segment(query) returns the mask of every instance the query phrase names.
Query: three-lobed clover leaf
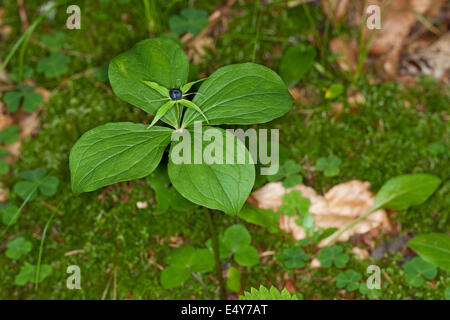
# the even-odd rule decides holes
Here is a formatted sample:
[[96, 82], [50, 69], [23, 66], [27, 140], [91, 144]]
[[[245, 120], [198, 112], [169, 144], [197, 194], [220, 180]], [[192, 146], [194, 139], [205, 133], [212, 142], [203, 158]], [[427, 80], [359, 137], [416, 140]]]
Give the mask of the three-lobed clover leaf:
[[305, 267], [306, 263], [309, 259], [310, 258], [310, 254], [305, 253], [301, 248], [287, 248], [282, 251], [281, 256], [282, 261], [285, 267], [289, 269], [300, 268], [301, 268]]
[[349, 259], [349, 255], [346, 254], [342, 251], [344, 251], [343, 247], [337, 245], [335, 246], [327, 246], [322, 248], [318, 254], [317, 257], [321, 263], [322, 267], [328, 268], [334, 264], [337, 268], [343, 268], [348, 263]]
[[38, 194], [39, 192], [45, 196], [51, 196], [55, 194], [59, 185], [59, 181], [57, 177], [53, 176], [47, 174], [47, 170], [44, 168], [38, 168], [34, 170], [28, 170], [24, 171], [19, 175], [26, 181], [20, 181], [15, 184], [12, 190], [24, 200], [29, 201], [33, 200]]
[[65, 73], [69, 70], [69, 64], [71, 60], [69, 57], [60, 52], [53, 52], [48, 56], [43, 58], [38, 62], [37, 67], [37, 71], [44, 74], [47, 79], [54, 78], [59, 76]]
[[8, 226], [11, 225], [15, 224], [18, 220], [20, 213], [20, 211], [18, 207], [14, 205], [9, 204], [0, 209], [0, 215], [2, 223]]
[[[150, 126], [127, 123], [111, 123], [94, 129], [84, 134], [73, 147], [70, 156], [70, 163], [72, 188], [75, 193], [92, 191], [114, 183], [145, 177], [155, 170], [161, 160], [164, 151], [170, 145], [168, 171], [170, 180], [175, 189], [184, 197], [195, 204], [222, 211], [230, 215], [237, 215], [251, 191], [255, 180], [254, 163], [229, 163], [225, 161], [229, 151], [235, 148], [244, 149], [247, 156], [249, 150], [230, 132], [217, 128], [215, 132], [224, 142], [228, 137], [234, 145], [223, 144], [216, 147], [223, 148], [222, 159], [209, 163], [177, 163], [171, 156], [174, 148], [180, 147], [180, 141], [171, 142], [172, 134], [177, 133], [191, 132], [195, 121], [207, 121], [210, 125], [266, 123], [288, 112], [292, 105], [292, 99], [286, 86], [277, 74], [266, 67], [252, 63], [237, 64], [224, 67], [211, 74], [208, 78], [187, 83], [189, 71], [189, 62], [184, 52], [177, 43], [166, 37], [144, 40], [136, 44], [132, 49], [117, 56], [109, 64], [109, 79], [114, 93], [123, 100], [155, 116]], [[155, 126], [158, 120], [168, 123], [173, 129]], [[202, 82], [197, 92], [187, 93], [198, 81]], [[210, 144], [202, 143], [202, 153], [211, 149]], [[204, 140], [204, 136], [194, 137], [193, 146], [199, 138]], [[194, 93], [192, 101], [186, 98]], [[207, 126], [204, 130], [212, 129]]]
[[250, 267], [259, 263], [259, 256], [258, 252], [256, 248], [250, 245], [251, 241], [251, 237], [247, 229], [241, 224], [236, 224], [229, 227], [225, 230], [222, 243], [228, 248], [230, 253], [233, 253], [234, 260], [239, 264], [245, 266]]
[[213, 270], [215, 261], [213, 253], [207, 249], [197, 249], [191, 246], [183, 246], [174, 250], [167, 256], [165, 261], [169, 266], [164, 269], [161, 274], [160, 279], [162, 286], [166, 289], [172, 288], [181, 285], [189, 279], [192, 272], [205, 272]]
[[303, 180], [302, 174], [298, 174], [301, 172], [302, 168], [299, 164], [294, 161], [289, 159], [281, 166], [276, 174], [267, 177], [267, 181], [278, 181], [283, 179], [282, 185], [286, 188], [290, 188], [301, 183]]
[[9, 145], [19, 140], [20, 136], [20, 127], [16, 125], [11, 125], [1, 131], [0, 132], [0, 144], [4, 143], [5, 144]]
[[46, 34], [41, 37], [41, 41], [43, 44], [51, 49], [61, 49], [63, 45], [67, 38], [67, 36], [65, 33], [61, 32], [58, 31], [50, 34]]
[[7, 107], [8, 111], [13, 112], [17, 111], [18, 108], [22, 101], [24, 111], [30, 113], [36, 110], [37, 107], [42, 103], [43, 99], [42, 95], [38, 93], [33, 91], [35, 88], [28, 86], [17, 86], [18, 90], [14, 91], [9, 91], [4, 95], [3, 100]]
[[419, 257], [415, 257], [409, 261], [404, 264], [403, 268], [406, 274], [405, 279], [407, 283], [414, 287], [418, 287], [422, 286], [425, 280], [432, 280], [437, 274], [437, 267], [434, 265], [426, 261]]
[[316, 171], [323, 171], [326, 178], [327, 177], [333, 177], [339, 175], [340, 171], [341, 159], [336, 156], [332, 155], [328, 157], [322, 157], [317, 160], [316, 165], [315, 167]]
[[[9, 170], [9, 164], [5, 161], [2, 159], [0, 159], [0, 175], [6, 174]], [[0, 147], [0, 158], [5, 157], [7, 157], [11, 156], [11, 153], [6, 150], [5, 149]]]
[[32, 243], [24, 238], [23, 237], [19, 237], [15, 239], [10, 241], [9, 241], [6, 245], [7, 250], [6, 250], [5, 254], [8, 258], [13, 259], [18, 259], [30, 252], [32, 247]]
[[245, 291], [244, 294], [239, 296], [239, 300], [299, 300], [299, 294], [290, 294], [285, 287], [281, 292], [276, 288], [272, 286], [269, 290], [261, 284], [259, 289], [253, 288], [249, 291]]
[[[21, 286], [26, 284], [30, 282], [32, 283], [36, 281], [37, 266], [33, 265], [29, 263], [25, 263], [21, 268], [19, 274], [17, 274], [15, 278], [14, 283]], [[41, 265], [39, 269], [39, 273], [38, 282], [41, 282], [46, 278], [52, 274], [52, 268], [50, 265], [44, 264], [42, 265]]]
[[359, 292], [363, 295], [364, 295], [369, 299], [371, 300], [378, 299], [381, 297], [381, 290], [379, 289], [369, 289], [367, 285], [368, 284], [364, 282], [360, 284], [359, 288]]
[[208, 13], [205, 10], [193, 8], [186, 8], [180, 11], [180, 15], [174, 15], [170, 17], [168, 22], [171, 31], [178, 35], [188, 32], [195, 35], [202, 31], [205, 27], [209, 25]]
[[350, 292], [355, 290], [359, 288], [360, 286], [359, 281], [360, 281], [362, 277], [361, 273], [358, 272], [352, 269], [350, 269], [343, 272], [339, 273], [336, 278], [336, 284], [337, 288], [341, 289], [344, 288], [345, 290]]

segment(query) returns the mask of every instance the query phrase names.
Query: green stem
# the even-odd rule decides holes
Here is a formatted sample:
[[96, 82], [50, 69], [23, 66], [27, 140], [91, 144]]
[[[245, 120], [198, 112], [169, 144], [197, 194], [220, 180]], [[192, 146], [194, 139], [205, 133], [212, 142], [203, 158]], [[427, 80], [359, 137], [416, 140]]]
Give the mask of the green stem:
[[44, 242], [48, 228], [49, 227], [52, 220], [57, 211], [58, 210], [55, 210], [50, 217], [46, 224], [42, 234], [41, 239], [39, 250], [38, 260], [37, 264], [35, 280], [35, 289], [38, 289], [39, 278], [40, 272], [40, 268], [43, 250]]
[[206, 216], [209, 228], [211, 235], [213, 246], [215, 259], [216, 271], [219, 283], [220, 291], [220, 299], [223, 300], [227, 300], [226, 293], [225, 285], [222, 272], [222, 266], [220, 260], [218, 243], [217, 236], [214, 224], [210, 213], [209, 210], [205, 210], [206, 212]]

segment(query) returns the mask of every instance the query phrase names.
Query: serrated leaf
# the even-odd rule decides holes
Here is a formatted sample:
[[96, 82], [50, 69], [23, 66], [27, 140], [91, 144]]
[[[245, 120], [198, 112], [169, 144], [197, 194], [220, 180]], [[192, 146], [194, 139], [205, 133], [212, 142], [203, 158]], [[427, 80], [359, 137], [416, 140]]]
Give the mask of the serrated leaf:
[[[204, 130], [217, 135], [220, 139], [215, 139], [211, 143], [203, 142], [202, 136], [198, 134], [192, 134], [188, 144], [187, 148], [191, 148], [191, 157], [179, 164], [174, 163], [173, 159], [173, 155], [183, 148], [183, 141], [173, 142], [170, 149], [168, 169], [170, 179], [173, 185], [182, 196], [192, 202], [206, 207], [212, 209], [217, 209], [234, 216], [238, 214], [245, 202], [253, 187], [255, 178], [255, 172], [254, 165], [246, 161], [242, 164], [237, 163], [237, 155], [241, 152], [245, 155], [245, 159], [252, 159], [248, 151], [240, 140], [231, 133], [219, 128], [215, 128], [203, 127]], [[209, 165], [203, 155], [211, 150], [211, 146], [216, 150], [219, 163], [213, 159]], [[231, 163], [227, 163], [226, 154], [234, 154], [234, 159]], [[202, 163], [196, 164], [194, 160], [198, 155], [203, 159]], [[201, 153], [194, 149], [195, 145], [202, 146]]]
[[[245, 63], [226, 66], [219, 69], [212, 74], [203, 82], [193, 100], [193, 102], [202, 110], [211, 125], [230, 124], [252, 124], [268, 122], [281, 116], [288, 112], [291, 108], [293, 100], [286, 86], [279, 76], [272, 70], [264, 66], [252, 63]], [[202, 121], [202, 116], [193, 110], [187, 110], [184, 116], [182, 127], [186, 128], [191, 125], [196, 121]]]
[[440, 184], [441, 180], [435, 176], [427, 174], [408, 174], [398, 176], [391, 179], [386, 182], [377, 193], [373, 208], [379, 209], [381, 208], [397, 210], [405, 210], [411, 206], [418, 205], [426, 201], [430, 197]]
[[259, 289], [251, 288], [250, 292], [246, 291], [245, 290], [244, 295], [239, 295], [239, 300], [299, 300], [295, 294], [291, 294], [284, 288], [281, 293], [279, 290], [272, 286], [269, 291], [268, 289], [261, 285]]
[[93, 129], [85, 133], [72, 148], [69, 159], [71, 174], [72, 190], [76, 193], [89, 192], [114, 183], [142, 178], [148, 175], [158, 166], [164, 151], [170, 140], [172, 129], [154, 126], [148, 130], [146, 125], [122, 122], [124, 123], [110, 123]]
[[445, 234], [433, 233], [416, 236], [408, 242], [408, 246], [414, 250], [422, 259], [442, 268], [450, 272], [450, 236]]
[[[123, 100], [153, 115], [157, 113], [156, 112], [164, 102], [155, 100], [161, 99], [161, 95], [155, 90], [146, 85], [143, 81], [150, 81], [155, 82], [168, 89], [178, 88], [186, 83], [189, 71], [189, 62], [184, 52], [176, 43], [169, 39], [165, 38], [147, 39], [138, 43], [131, 49], [123, 53], [112, 59], [109, 65], [109, 75], [111, 86], [115, 94]], [[171, 110], [162, 120], [167, 123], [173, 126], [177, 126], [175, 110]]]

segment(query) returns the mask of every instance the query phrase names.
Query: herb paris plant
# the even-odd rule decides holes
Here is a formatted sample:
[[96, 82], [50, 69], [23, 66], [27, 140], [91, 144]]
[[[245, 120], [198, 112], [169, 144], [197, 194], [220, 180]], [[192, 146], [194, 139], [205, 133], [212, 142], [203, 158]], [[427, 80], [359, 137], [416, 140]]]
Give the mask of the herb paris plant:
[[[268, 122], [281, 116], [291, 109], [292, 99], [284, 83], [275, 72], [263, 66], [252, 63], [245, 63], [226, 66], [219, 69], [202, 82], [192, 101], [186, 99], [186, 92], [190, 90], [195, 82], [187, 83], [189, 63], [184, 51], [173, 40], [156, 38], [141, 41], [130, 50], [114, 58], [109, 64], [109, 76], [112, 89], [118, 97], [155, 116], [151, 126], [126, 122], [120, 123], [110, 123], [93, 129], [84, 134], [73, 147], [70, 156], [70, 162], [72, 189], [76, 193], [92, 191], [114, 183], [146, 177], [157, 168], [166, 149], [171, 142], [172, 133], [176, 131], [191, 130], [195, 121], [207, 120], [210, 125], [244, 125]], [[250, 163], [242, 164], [175, 164], [169, 155], [168, 171], [171, 183], [178, 192], [187, 199], [197, 204], [213, 209], [217, 209], [231, 215], [236, 215], [242, 207], [253, 186], [255, 177], [254, 165]], [[159, 119], [174, 128], [169, 128], [155, 125]], [[242, 143], [234, 135], [231, 139], [235, 145], [242, 148]], [[228, 140], [232, 134], [222, 129], [218, 129]], [[228, 146], [223, 154], [225, 160]]]

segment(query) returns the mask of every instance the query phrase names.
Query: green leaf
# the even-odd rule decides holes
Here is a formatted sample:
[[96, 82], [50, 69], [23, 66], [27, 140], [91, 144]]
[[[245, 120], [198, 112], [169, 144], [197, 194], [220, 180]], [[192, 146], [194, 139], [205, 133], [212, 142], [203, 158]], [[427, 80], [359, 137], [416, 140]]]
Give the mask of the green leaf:
[[24, 97], [23, 108], [25, 112], [30, 113], [34, 112], [38, 106], [42, 103], [43, 99], [42, 95], [36, 92], [28, 92], [24, 94]]
[[229, 227], [225, 230], [224, 235], [223, 241], [232, 251], [236, 251], [241, 248], [244, 248], [250, 245], [251, 241], [251, 237], [248, 231], [243, 224], [236, 224]]
[[22, 200], [28, 199], [28, 201], [34, 200], [36, 197], [38, 193], [38, 187], [35, 182], [25, 181], [20, 181], [15, 184], [13, 188], [14, 193], [18, 195]]
[[151, 81], [143, 81], [145, 84], [151, 88], [156, 91], [163, 97], [170, 98], [169, 91], [170, 90], [162, 86], [155, 82]]
[[208, 13], [205, 10], [192, 8], [188, 8], [181, 10], [180, 15], [174, 15], [169, 18], [169, 24], [170, 30], [174, 33], [178, 35], [188, 32], [194, 35], [198, 34], [202, 30], [209, 25]]
[[405, 279], [407, 283], [414, 287], [419, 287], [423, 285], [424, 279], [431, 280], [437, 276], [437, 270], [436, 266], [426, 261], [419, 257], [415, 257], [409, 261], [404, 264], [403, 268], [406, 275]]
[[333, 247], [326, 246], [321, 249], [317, 256], [317, 257], [321, 263], [322, 267], [326, 268], [331, 267], [333, 263], [337, 268], [342, 268], [347, 264], [349, 260], [349, 256], [347, 254], [343, 253], [343, 247], [339, 246], [331, 246]]
[[242, 219], [250, 223], [258, 225], [267, 228], [270, 232], [274, 233], [279, 231], [279, 227], [278, 222], [280, 214], [277, 212], [275, 212], [271, 209], [264, 210], [248, 204], [245, 204], [242, 209], [239, 213], [238, 216]]
[[337, 288], [341, 289], [344, 288], [349, 292], [353, 291], [359, 288], [359, 282], [363, 276], [359, 273], [352, 269], [350, 269], [343, 272], [339, 273], [336, 278], [336, 284]]
[[239, 300], [300, 300], [295, 294], [290, 294], [285, 288], [281, 292], [273, 286], [269, 290], [261, 285], [259, 289], [251, 288], [250, 292], [246, 291], [245, 290], [244, 295], [239, 296]]
[[37, 195], [39, 190], [44, 196], [51, 196], [55, 194], [59, 185], [59, 181], [57, 177], [47, 175], [47, 170], [44, 168], [38, 168], [34, 170], [28, 170], [21, 172], [20, 176], [27, 181], [20, 181], [15, 184], [12, 190], [24, 200], [30, 201], [34, 199]]
[[10, 157], [11, 155], [11, 153], [2, 147], [0, 147], [0, 157]]
[[[252, 189], [255, 178], [255, 172], [254, 165], [248, 161], [240, 165], [237, 160], [237, 155], [241, 150], [245, 155], [245, 159], [252, 159], [248, 151], [240, 140], [230, 132], [217, 128], [211, 131], [209, 127], [202, 127], [207, 131], [216, 133], [219, 138], [222, 134], [222, 139], [216, 139], [210, 143], [202, 142], [203, 140], [199, 134], [193, 134], [189, 141], [188, 148], [192, 149], [190, 161], [183, 161], [183, 163], [175, 164], [173, 158], [174, 148], [185, 141], [173, 142], [170, 151], [168, 169], [170, 179], [173, 185], [181, 195], [192, 202], [206, 207], [212, 209], [217, 209], [233, 216], [238, 214], [245, 202]], [[197, 153], [202, 157], [207, 149], [211, 150], [211, 146], [215, 147], [215, 151], [218, 158], [222, 152], [222, 157], [218, 159], [219, 163], [213, 160], [211, 164], [206, 163], [205, 159], [199, 164], [195, 164], [194, 157], [196, 153], [194, 148], [195, 144], [202, 145], [201, 154]], [[227, 163], [226, 158], [226, 154], [234, 154], [234, 161]], [[234, 152], [237, 147], [238, 151]]]
[[282, 57], [280, 65], [280, 74], [282, 78], [288, 87], [294, 86], [309, 70], [312, 66], [316, 55], [316, 51], [314, 47], [310, 45], [305, 45], [301, 44], [295, 46], [289, 47]]
[[241, 275], [240, 271], [236, 268], [232, 266], [228, 269], [227, 273], [227, 277], [226, 284], [228, 290], [235, 292], [239, 292], [241, 288], [241, 280], [240, 282]]
[[179, 103], [184, 106], [190, 109], [194, 110], [200, 114], [201, 114], [204, 119], [208, 124], [209, 122], [207, 118], [200, 108], [194, 103], [190, 101], [185, 99], [181, 99], [180, 101], [179, 99]]
[[287, 188], [291, 188], [299, 184], [303, 181], [303, 177], [301, 175], [297, 174], [293, 174], [285, 178], [282, 183], [283, 187]]
[[182, 246], [170, 252], [166, 258], [165, 261], [167, 264], [181, 266], [186, 268], [191, 266], [193, 258], [194, 258], [195, 251], [196, 251], [194, 247], [187, 245], [186, 246]]
[[173, 101], [171, 100], [161, 106], [158, 110], [156, 114], [149, 127], [149, 128], [151, 127], [167, 113], [176, 103], [176, 101]]
[[[210, 124], [216, 125], [225, 124], [247, 124], [266, 123], [283, 115], [291, 109], [292, 103], [292, 98], [287, 88], [279, 76], [272, 70], [264, 66], [252, 63], [245, 63], [226, 66], [219, 69], [208, 77], [208, 79], [203, 82], [193, 100], [193, 101], [204, 113]], [[193, 110], [187, 110], [184, 116], [182, 127], [186, 128], [194, 123], [194, 121], [201, 120], [202, 116]]]
[[207, 249], [197, 249], [194, 254], [192, 258], [191, 267], [191, 271], [194, 272], [200, 272], [211, 271], [213, 270], [215, 266], [215, 262], [214, 253]]
[[6, 244], [6, 246], [7, 250], [6, 250], [5, 254], [8, 258], [13, 259], [18, 259], [30, 252], [32, 247], [32, 243], [31, 242], [26, 240], [22, 237], [19, 237], [15, 239], [10, 241]]
[[447, 287], [445, 290], [445, 298], [446, 300], [450, 300], [450, 287]]
[[398, 176], [391, 179], [386, 182], [377, 193], [373, 208], [378, 209], [383, 208], [397, 210], [405, 210], [411, 206], [418, 205], [426, 201], [437, 188], [440, 184], [441, 180], [435, 176], [427, 174], [408, 174]]
[[0, 161], [0, 175], [6, 174], [9, 170], [9, 164], [3, 160], [1, 158]]
[[48, 47], [52, 49], [61, 49], [63, 45], [63, 44], [66, 40], [67, 36], [65, 33], [61, 32], [55, 32], [51, 34], [46, 34], [41, 37], [41, 42]]
[[50, 176], [44, 179], [39, 186], [39, 190], [43, 195], [48, 196], [52, 196], [55, 194], [56, 194], [59, 183], [58, 177]]
[[38, 182], [39, 181], [45, 177], [47, 173], [47, 170], [44, 168], [40, 167], [40, 168], [22, 171], [20, 174], [20, 176], [24, 179], [28, 181], [34, 182]]
[[325, 94], [325, 98], [328, 99], [334, 99], [338, 97], [344, 93], [345, 89], [345, 87], [340, 83], [334, 83], [328, 88]]
[[4, 94], [3, 100], [6, 105], [7, 109], [11, 112], [15, 112], [18, 108], [19, 107], [22, 96], [22, 93], [19, 91], [10, 91]]
[[3, 224], [8, 225], [12, 225], [16, 223], [20, 215], [20, 211], [18, 207], [14, 205], [10, 205], [2, 209], [0, 209], [1, 217]]
[[259, 263], [259, 255], [257, 249], [252, 246], [249, 245], [245, 246], [241, 246], [237, 248], [234, 254], [234, 260], [239, 264], [244, 266], [251, 267]]
[[146, 125], [123, 122], [124, 123], [110, 123], [93, 129], [87, 132], [76, 142], [71, 151], [69, 160], [71, 173], [72, 190], [76, 193], [92, 191], [114, 183], [142, 178], [148, 175], [158, 166], [164, 151], [170, 140], [172, 130], [162, 127], [153, 127], [148, 130]]
[[208, 78], [205, 78], [201, 79], [187, 83], [181, 87], [182, 94], [183, 93], [185, 93], [189, 91], [192, 87], [194, 85], [207, 79]]
[[310, 199], [301, 197], [301, 191], [297, 190], [294, 190], [290, 192], [283, 195], [283, 204], [280, 206], [279, 211], [288, 216], [292, 217], [298, 215], [306, 215], [308, 212], [310, 204]]
[[[34, 282], [36, 277], [37, 267], [34, 265], [27, 263], [25, 263], [21, 268], [19, 273], [15, 278], [14, 283], [21, 286], [26, 284], [29, 282]], [[40, 266], [38, 283], [39, 282], [41, 282], [46, 278], [52, 274], [52, 267], [46, 264], [44, 264]]]
[[70, 57], [67, 56], [62, 53], [58, 52], [52, 52], [50, 55], [40, 60], [37, 65], [37, 71], [44, 74], [47, 79], [54, 78], [59, 76], [65, 73], [69, 70]]
[[281, 258], [285, 267], [289, 269], [300, 268], [301, 268], [305, 267], [306, 263], [309, 259], [310, 255], [305, 253], [301, 248], [285, 248], [281, 254]]
[[337, 176], [340, 172], [341, 159], [333, 155], [332, 155], [328, 157], [322, 157], [317, 160], [315, 168], [318, 171], [323, 171], [325, 176], [328, 177], [332, 177]]
[[379, 299], [381, 296], [381, 290], [377, 289], [370, 289], [368, 288], [366, 283], [364, 282], [359, 285], [359, 292], [363, 295], [367, 296], [370, 300]]
[[[168, 89], [178, 88], [187, 82], [189, 70], [189, 63], [185, 54], [178, 44], [167, 38], [155, 38], [144, 40], [138, 43], [131, 49], [119, 55], [111, 60], [109, 67], [109, 76], [111, 85], [114, 92], [121, 99], [149, 113], [154, 115], [165, 101], [153, 101], [160, 99], [162, 94], [146, 85], [143, 81], [150, 81], [155, 82]], [[173, 126], [177, 126], [175, 110], [171, 110], [162, 120], [167, 123]]]
[[169, 266], [164, 269], [161, 274], [160, 280], [162, 285], [165, 289], [173, 288], [179, 286], [185, 282], [190, 278], [191, 272], [187, 269], [184, 267], [176, 265], [172, 265], [174, 266]]
[[[229, 258], [232, 253], [232, 249], [224, 242], [224, 238], [223, 236], [219, 236], [218, 238], [219, 256], [220, 259], [225, 259]], [[209, 250], [213, 252], [213, 248], [212, 241], [211, 239], [208, 239], [205, 244]]]
[[3, 143], [9, 145], [19, 140], [20, 136], [19, 131], [20, 133], [20, 127], [16, 125], [11, 125], [1, 131], [0, 132], [0, 144]]
[[433, 233], [419, 235], [415, 237], [408, 242], [408, 246], [414, 250], [422, 259], [431, 263], [448, 271], [450, 271], [450, 236], [445, 234]]

